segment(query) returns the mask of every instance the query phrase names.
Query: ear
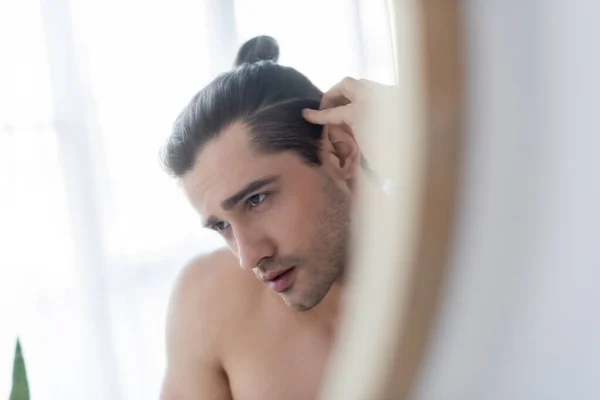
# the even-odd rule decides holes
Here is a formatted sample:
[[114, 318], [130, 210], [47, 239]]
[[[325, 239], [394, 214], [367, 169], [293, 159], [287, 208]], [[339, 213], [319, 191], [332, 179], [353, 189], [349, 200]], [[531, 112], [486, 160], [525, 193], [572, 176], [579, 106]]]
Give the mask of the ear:
[[323, 128], [323, 160], [327, 162], [343, 180], [355, 179], [356, 172], [360, 165], [361, 153], [351, 129], [346, 125], [325, 125]]

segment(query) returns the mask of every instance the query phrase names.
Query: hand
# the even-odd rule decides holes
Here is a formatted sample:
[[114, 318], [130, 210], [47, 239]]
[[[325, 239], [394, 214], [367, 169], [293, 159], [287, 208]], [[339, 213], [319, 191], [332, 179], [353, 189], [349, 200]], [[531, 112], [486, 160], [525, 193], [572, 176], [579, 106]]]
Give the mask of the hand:
[[[395, 100], [396, 91], [393, 86], [384, 85], [371, 81], [347, 77], [335, 85], [324, 94], [319, 110], [303, 109], [303, 117], [309, 122], [321, 125], [346, 125], [354, 136], [363, 154], [372, 166], [377, 170], [376, 161], [369, 150], [369, 141], [365, 136], [375, 131], [382, 129], [381, 123], [389, 118], [382, 114], [387, 108], [383, 105]], [[378, 126], [373, 125], [369, 127], [365, 126], [366, 122], [376, 123]]]

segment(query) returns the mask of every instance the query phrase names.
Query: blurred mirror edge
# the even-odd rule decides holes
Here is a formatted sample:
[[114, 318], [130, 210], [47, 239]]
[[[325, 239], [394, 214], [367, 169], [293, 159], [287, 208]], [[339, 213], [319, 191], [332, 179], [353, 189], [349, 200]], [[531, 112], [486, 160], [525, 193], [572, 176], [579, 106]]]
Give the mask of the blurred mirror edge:
[[461, 139], [463, 132], [463, 91], [461, 9], [459, 1], [430, 2], [390, 0], [388, 4], [394, 19], [396, 74], [395, 100], [385, 103], [385, 121], [372, 119], [368, 124], [370, 145], [381, 159], [396, 190], [385, 200], [372, 191], [362, 189], [360, 194], [350, 289], [340, 336], [321, 395], [321, 399], [408, 399], [415, 388], [427, 351], [448, 269], [457, 198], [460, 186], [460, 171]]

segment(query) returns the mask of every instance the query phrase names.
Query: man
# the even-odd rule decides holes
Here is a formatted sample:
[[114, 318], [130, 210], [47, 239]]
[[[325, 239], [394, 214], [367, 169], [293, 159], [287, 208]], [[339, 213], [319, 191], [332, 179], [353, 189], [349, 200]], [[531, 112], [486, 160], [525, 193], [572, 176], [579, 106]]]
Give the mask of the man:
[[[293, 69], [268, 61], [244, 64], [217, 79], [195, 96], [179, 117], [165, 153], [165, 164], [172, 174], [180, 178], [186, 195], [206, 226], [222, 234], [229, 248], [197, 259], [182, 272], [172, 296], [167, 325], [167, 348], [168, 364], [162, 395], [162, 400], [223, 399], [250, 400], [311, 399], [317, 396], [335, 333], [343, 285], [351, 218], [350, 213], [362, 157], [353, 130], [357, 113], [352, 107], [364, 91], [363, 82], [347, 78], [324, 96], [308, 79]], [[320, 105], [330, 109], [317, 111]]]

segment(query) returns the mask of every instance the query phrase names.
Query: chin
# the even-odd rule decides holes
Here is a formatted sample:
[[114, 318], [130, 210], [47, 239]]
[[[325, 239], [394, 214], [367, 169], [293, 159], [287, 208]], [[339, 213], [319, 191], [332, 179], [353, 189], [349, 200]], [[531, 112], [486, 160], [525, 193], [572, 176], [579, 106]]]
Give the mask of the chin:
[[314, 304], [306, 299], [300, 299], [295, 296], [291, 293], [286, 293], [281, 295], [286, 305], [291, 308], [297, 311], [306, 311], [311, 309], [316, 306], [320, 302], [317, 302]]
[[288, 306], [296, 311], [305, 311], [309, 310], [315, 306], [308, 306], [304, 304], [298, 303], [291, 303], [286, 300], [286, 303]]

